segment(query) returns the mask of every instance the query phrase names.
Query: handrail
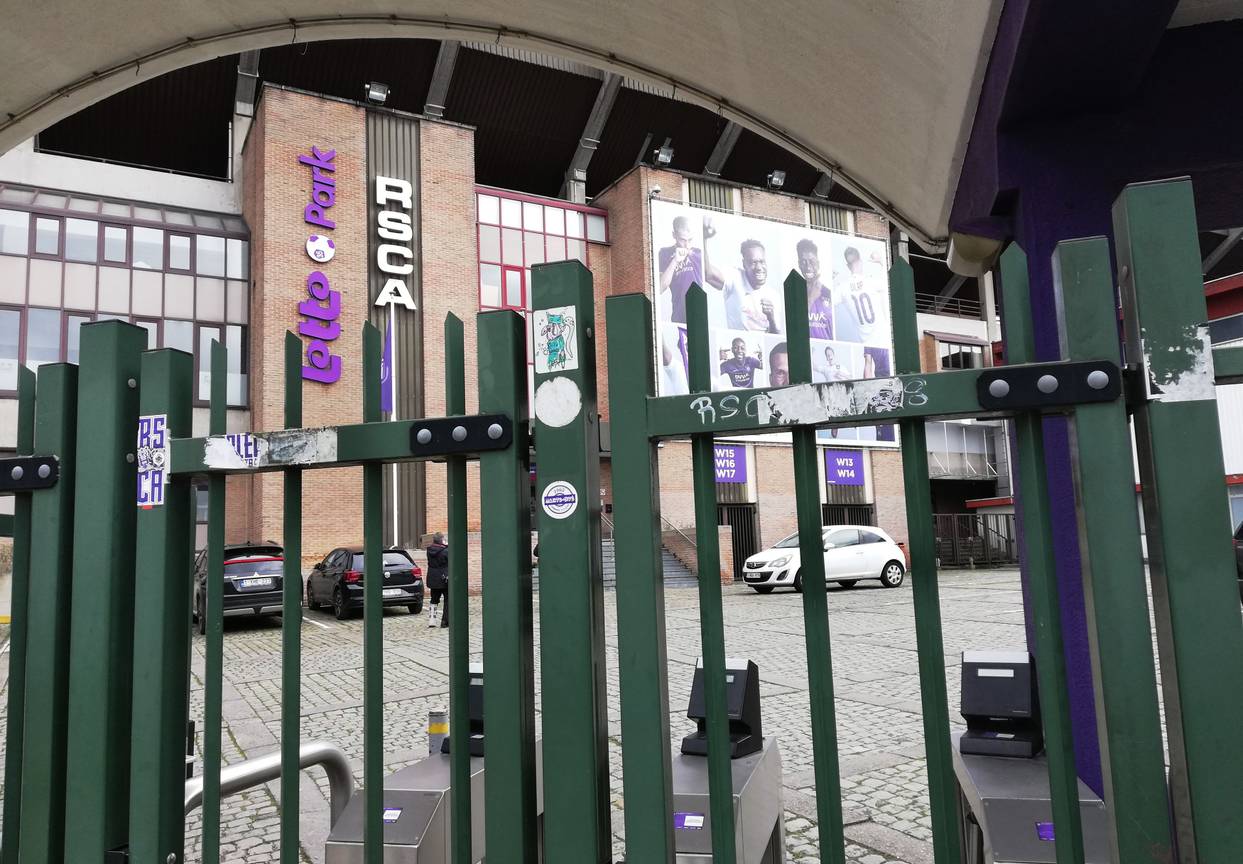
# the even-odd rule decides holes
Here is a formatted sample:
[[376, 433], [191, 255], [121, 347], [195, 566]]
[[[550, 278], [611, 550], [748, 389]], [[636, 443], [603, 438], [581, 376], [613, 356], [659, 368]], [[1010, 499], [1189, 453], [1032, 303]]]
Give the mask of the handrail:
[[[329, 783], [331, 824], [335, 824], [348, 804], [353, 792], [353, 778], [347, 756], [338, 746], [325, 742], [317, 741], [303, 745], [299, 752], [299, 766], [302, 770], [317, 765], [325, 769]], [[223, 798], [279, 778], [281, 771], [281, 754], [279, 750], [225, 767], [220, 772], [220, 794]], [[203, 777], [199, 776], [186, 781], [185, 788], [184, 811], [186, 816], [202, 804], [203, 790]]]
[[662, 523], [680, 535], [692, 548], [696, 548], [696, 543], [689, 538], [683, 531], [675, 526], [662, 514], [661, 519]]
[[603, 512], [600, 513], [600, 518], [603, 525], [607, 525], [608, 530], [604, 537], [607, 539], [613, 539], [615, 532], [615, 526], [612, 520]]

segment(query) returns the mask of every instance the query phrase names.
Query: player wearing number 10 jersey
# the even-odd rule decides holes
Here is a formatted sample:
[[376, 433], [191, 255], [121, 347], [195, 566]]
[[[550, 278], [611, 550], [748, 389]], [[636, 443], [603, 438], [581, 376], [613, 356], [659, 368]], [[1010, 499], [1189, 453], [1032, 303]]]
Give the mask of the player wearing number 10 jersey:
[[859, 342], [871, 345], [886, 345], [889, 340], [889, 315], [887, 285], [884, 279], [865, 273], [865, 265], [857, 249], [852, 246], [846, 248], [844, 254], [847, 271], [844, 278], [839, 279], [835, 292], [834, 312], [835, 338], [840, 341]]

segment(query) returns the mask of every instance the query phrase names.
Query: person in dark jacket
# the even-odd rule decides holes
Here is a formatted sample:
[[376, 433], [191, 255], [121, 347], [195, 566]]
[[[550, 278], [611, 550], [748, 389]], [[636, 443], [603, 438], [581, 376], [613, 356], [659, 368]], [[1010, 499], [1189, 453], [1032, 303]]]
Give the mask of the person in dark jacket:
[[[448, 547], [443, 533], [438, 532], [433, 535], [433, 540], [426, 550], [428, 567], [427, 584], [431, 594], [428, 616], [428, 627], [448, 627], [448, 605], [447, 601], [448, 591]], [[436, 621], [438, 608], [441, 604], [443, 597], [443, 606], [438, 626]]]

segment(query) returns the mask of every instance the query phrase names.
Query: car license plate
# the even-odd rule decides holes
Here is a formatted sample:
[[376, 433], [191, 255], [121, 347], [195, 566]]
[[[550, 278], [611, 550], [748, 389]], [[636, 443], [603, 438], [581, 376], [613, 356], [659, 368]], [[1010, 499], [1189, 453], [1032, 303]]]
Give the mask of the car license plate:
[[264, 587], [271, 587], [273, 583], [272, 577], [261, 577], [240, 580], [238, 584], [240, 588], [244, 589]]
[[402, 589], [396, 588], [384, 589], [381, 594], [385, 597], [398, 597], [404, 595], [405, 593]]

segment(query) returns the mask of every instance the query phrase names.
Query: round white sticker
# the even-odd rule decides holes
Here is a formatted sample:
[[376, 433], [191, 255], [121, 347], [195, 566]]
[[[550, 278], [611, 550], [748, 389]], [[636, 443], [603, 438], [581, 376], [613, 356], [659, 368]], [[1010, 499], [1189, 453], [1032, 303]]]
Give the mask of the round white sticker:
[[335, 254], [335, 244], [328, 236], [312, 234], [308, 238], [306, 244], [306, 253], [316, 262], [323, 263], [331, 260]]
[[555, 481], [546, 486], [541, 496], [541, 504], [545, 513], [554, 519], [565, 519], [574, 513], [578, 504], [578, 494], [573, 485], [565, 481]]

